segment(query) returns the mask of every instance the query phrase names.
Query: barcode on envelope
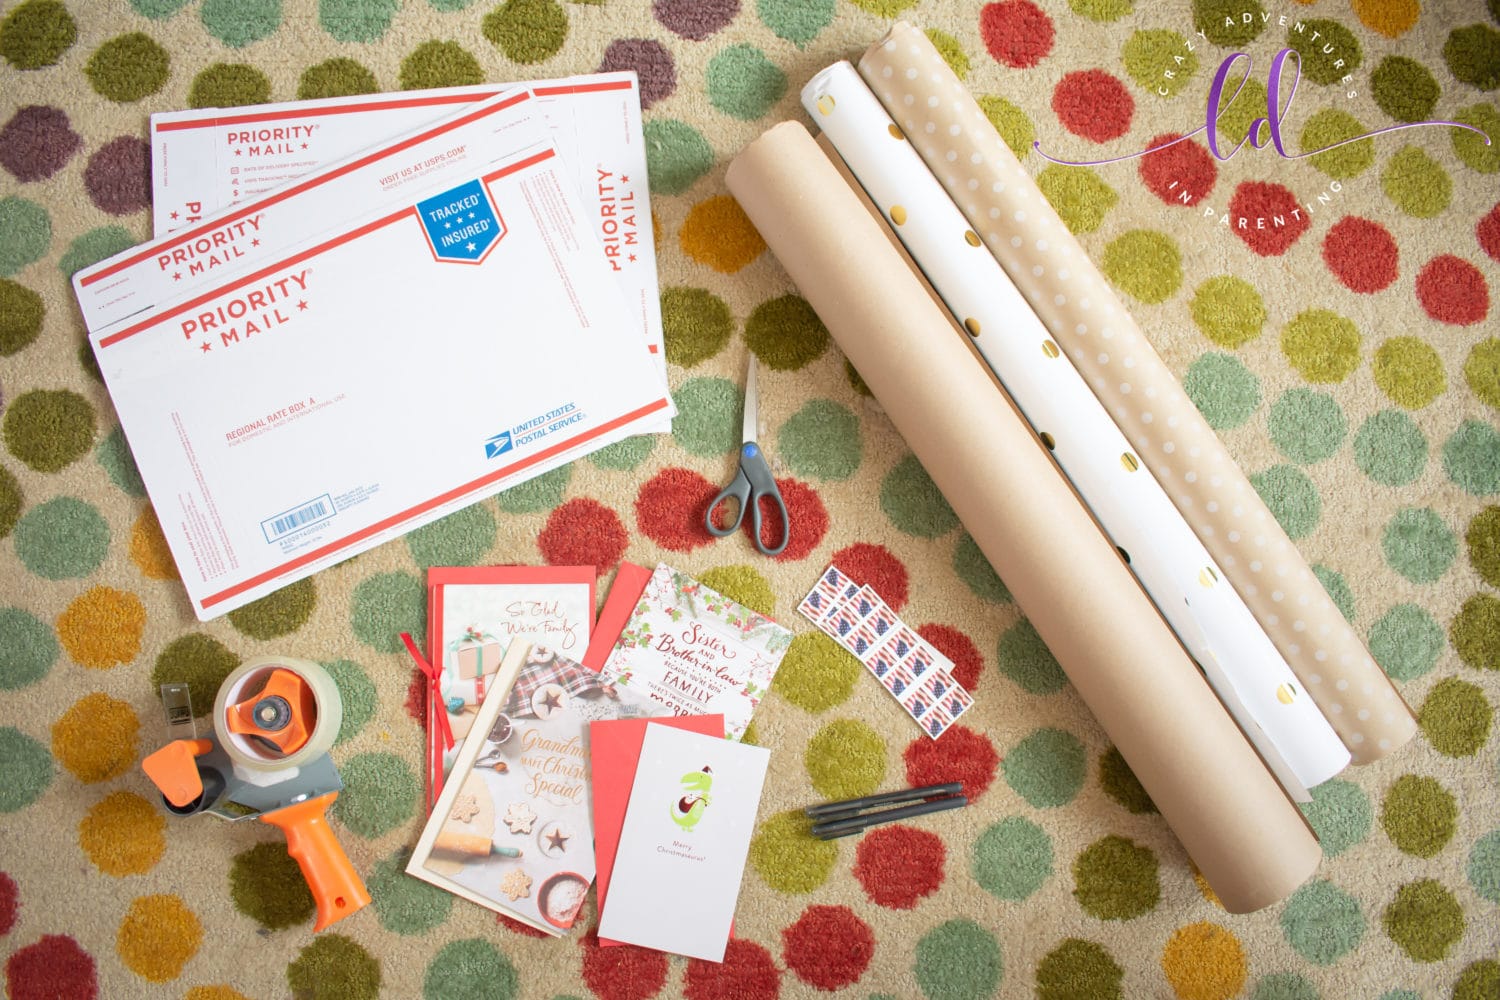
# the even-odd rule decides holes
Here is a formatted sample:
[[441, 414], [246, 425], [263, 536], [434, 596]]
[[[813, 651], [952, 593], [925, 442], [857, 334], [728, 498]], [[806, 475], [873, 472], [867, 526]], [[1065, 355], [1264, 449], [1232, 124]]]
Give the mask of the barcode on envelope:
[[321, 497], [279, 514], [272, 518], [262, 522], [263, 531], [268, 543], [299, 529], [327, 519], [335, 512], [331, 498], [326, 494]]

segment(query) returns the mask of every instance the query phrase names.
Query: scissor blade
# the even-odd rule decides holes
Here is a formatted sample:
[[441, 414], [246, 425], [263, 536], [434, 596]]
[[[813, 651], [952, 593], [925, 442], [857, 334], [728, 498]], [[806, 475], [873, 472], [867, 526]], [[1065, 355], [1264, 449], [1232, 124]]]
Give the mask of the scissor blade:
[[744, 398], [742, 435], [742, 441], [746, 443], [757, 441], [758, 425], [757, 391], [756, 374], [756, 360], [753, 353], [749, 359]]

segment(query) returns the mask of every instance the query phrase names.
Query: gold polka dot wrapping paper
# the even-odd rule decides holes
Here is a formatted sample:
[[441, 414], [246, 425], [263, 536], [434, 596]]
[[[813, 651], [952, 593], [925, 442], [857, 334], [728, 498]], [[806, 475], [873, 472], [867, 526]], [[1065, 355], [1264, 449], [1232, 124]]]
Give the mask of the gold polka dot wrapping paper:
[[1129, 567], [1159, 611], [1207, 676], [1232, 716], [1294, 800], [1310, 801], [1308, 790], [1347, 767], [1351, 755], [1237, 593], [1215, 568], [1212, 558], [1149, 470], [1141, 467], [1128, 442], [997, 261], [984, 248], [950, 198], [894, 124], [851, 64], [842, 61], [816, 74], [802, 91], [803, 104], [877, 207], [895, 222], [894, 205], [904, 205], [903, 222], [892, 230], [952, 315], [964, 323], [982, 357], [1010, 394], [1034, 430], [1050, 434], [1054, 458], [1113, 543], [1126, 553]]
[[725, 182], [993, 566], [1005, 567], [1007, 586], [1219, 898], [1234, 913], [1260, 909], [1289, 894], [1317, 868], [1321, 853], [1316, 838], [1219, 702], [1046, 452], [945, 310], [936, 302], [850, 184], [801, 125], [790, 122], [776, 126], [748, 145], [729, 166]]
[[970, 94], [921, 30], [900, 21], [858, 60], [859, 72], [1087, 382], [1139, 457], [1164, 488], [1352, 753], [1354, 763], [1378, 761], [1408, 741], [1416, 732], [1416, 719], [1345, 620], [1307, 564], [1109, 286]]

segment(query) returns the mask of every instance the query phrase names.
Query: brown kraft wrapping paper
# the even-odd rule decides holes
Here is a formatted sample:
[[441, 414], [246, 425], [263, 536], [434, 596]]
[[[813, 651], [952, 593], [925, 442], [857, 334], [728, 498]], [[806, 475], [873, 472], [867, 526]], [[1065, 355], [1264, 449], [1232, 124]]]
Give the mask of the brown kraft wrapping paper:
[[1415, 735], [1415, 718], [1331, 600], [1298, 551], [1109, 286], [977, 104], [921, 30], [900, 22], [857, 63], [860, 73], [1040, 317], [1217, 562], [1351, 752], [1354, 764], [1378, 761]]
[[1004, 393], [942, 310], [936, 305], [806, 129], [789, 121], [753, 141], [729, 166], [726, 183], [1003, 580], [1220, 899], [1231, 912], [1249, 912], [1283, 899], [1311, 874], [1320, 860], [1320, 846], [1299, 813], [1270, 775]]

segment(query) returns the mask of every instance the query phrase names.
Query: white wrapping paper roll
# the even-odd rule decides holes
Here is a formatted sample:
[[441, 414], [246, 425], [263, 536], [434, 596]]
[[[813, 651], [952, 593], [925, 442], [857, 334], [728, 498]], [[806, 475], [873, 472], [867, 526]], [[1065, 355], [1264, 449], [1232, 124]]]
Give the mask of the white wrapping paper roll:
[[802, 91], [802, 101], [948, 308], [969, 333], [979, 351], [1045, 443], [1171, 627], [1205, 671], [1216, 692], [1289, 794], [1299, 801], [1311, 800], [1307, 790], [1345, 769], [1351, 755], [1203, 545], [1023, 297], [850, 63], [843, 61], [817, 74]]

